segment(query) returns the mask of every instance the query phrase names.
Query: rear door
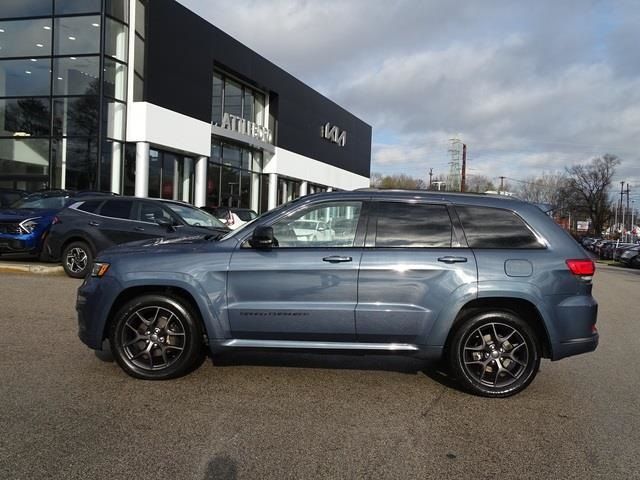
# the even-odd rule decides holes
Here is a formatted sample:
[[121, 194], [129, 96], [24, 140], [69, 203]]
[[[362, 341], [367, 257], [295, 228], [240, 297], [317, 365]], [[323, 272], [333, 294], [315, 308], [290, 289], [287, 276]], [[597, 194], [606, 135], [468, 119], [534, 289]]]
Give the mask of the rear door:
[[108, 247], [137, 239], [133, 226], [132, 220], [134, 200], [125, 198], [107, 199], [98, 210], [98, 215], [90, 215], [87, 219], [88, 228], [95, 243], [98, 251]]
[[358, 286], [358, 304], [356, 310], [356, 329], [358, 342], [379, 342], [420, 343], [427, 337], [434, 322], [440, 312], [451, 300], [458, 288], [477, 282], [476, 262], [472, 251], [465, 247], [464, 238], [456, 222], [452, 223], [455, 213], [446, 203], [412, 203], [398, 200], [374, 202], [371, 207], [374, 212], [369, 221], [365, 247], [361, 262]]

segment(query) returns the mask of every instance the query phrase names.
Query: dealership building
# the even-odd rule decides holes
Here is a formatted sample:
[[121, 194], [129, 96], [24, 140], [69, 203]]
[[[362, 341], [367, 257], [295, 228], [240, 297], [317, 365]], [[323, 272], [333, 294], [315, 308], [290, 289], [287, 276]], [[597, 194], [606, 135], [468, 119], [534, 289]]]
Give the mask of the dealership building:
[[0, 187], [33, 190], [44, 188], [111, 191], [122, 194], [183, 200], [197, 205], [246, 207], [262, 212], [297, 197], [331, 189], [349, 190], [369, 186], [372, 127], [173, 0], [0, 0]]

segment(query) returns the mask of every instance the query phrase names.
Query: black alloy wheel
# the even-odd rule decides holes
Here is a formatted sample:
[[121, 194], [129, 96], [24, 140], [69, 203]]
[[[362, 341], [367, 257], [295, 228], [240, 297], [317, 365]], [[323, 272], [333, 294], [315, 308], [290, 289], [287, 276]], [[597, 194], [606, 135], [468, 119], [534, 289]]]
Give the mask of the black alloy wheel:
[[109, 337], [113, 356], [124, 371], [132, 377], [148, 380], [164, 380], [183, 376], [199, 366], [204, 359], [204, 350], [203, 331], [200, 321], [182, 300], [169, 296], [157, 294], [150, 294], [135, 298], [126, 303], [115, 316], [111, 325]]
[[449, 360], [451, 369], [464, 389], [474, 394], [489, 397], [506, 397], [517, 394], [526, 388], [537, 374], [541, 360], [538, 339], [530, 325], [513, 313], [504, 311], [490, 311], [477, 314], [465, 320], [456, 330], [449, 349]]
[[64, 247], [62, 257], [62, 265], [67, 275], [73, 278], [84, 278], [91, 270], [93, 262], [93, 252], [87, 243], [82, 241], [77, 241], [71, 243]]

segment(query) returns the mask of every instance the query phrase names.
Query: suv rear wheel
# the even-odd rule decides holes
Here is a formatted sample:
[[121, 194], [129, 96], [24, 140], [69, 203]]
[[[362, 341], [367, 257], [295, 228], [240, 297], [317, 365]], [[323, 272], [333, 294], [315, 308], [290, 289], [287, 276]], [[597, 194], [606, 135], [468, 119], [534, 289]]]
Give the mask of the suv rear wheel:
[[132, 299], [121, 308], [112, 322], [109, 336], [113, 356], [126, 373], [134, 377], [149, 380], [163, 380], [179, 377], [188, 373], [199, 366], [204, 358], [203, 332], [200, 322], [182, 301], [172, 297], [154, 294], [149, 294]]
[[465, 320], [457, 329], [452, 340], [449, 356], [450, 367], [463, 387], [472, 393], [488, 397], [507, 397], [518, 393], [527, 387], [537, 374], [540, 363], [540, 349], [537, 337], [533, 329], [524, 321], [513, 313], [501, 311], [487, 311], [475, 315]]

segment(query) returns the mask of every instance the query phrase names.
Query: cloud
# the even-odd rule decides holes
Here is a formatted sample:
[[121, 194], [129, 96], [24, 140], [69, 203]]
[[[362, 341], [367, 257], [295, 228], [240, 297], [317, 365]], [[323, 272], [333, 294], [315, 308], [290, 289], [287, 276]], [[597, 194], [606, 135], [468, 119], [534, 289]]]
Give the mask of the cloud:
[[496, 1], [474, 2], [411, 0], [353, 0], [295, 1], [291, 0], [216, 2], [201, 0], [181, 0], [188, 7], [358, 115], [374, 127], [372, 171], [407, 173], [423, 178], [430, 167], [442, 174], [448, 172], [448, 139], [458, 135], [469, 147], [470, 167], [475, 174], [521, 178], [544, 171], [563, 170], [567, 166], [606, 153], [618, 154], [623, 160], [617, 176], [640, 186], [640, 156], [635, 145], [640, 133], [640, 13], [635, 0], [608, 2], [585, 0], [522, 2]]

